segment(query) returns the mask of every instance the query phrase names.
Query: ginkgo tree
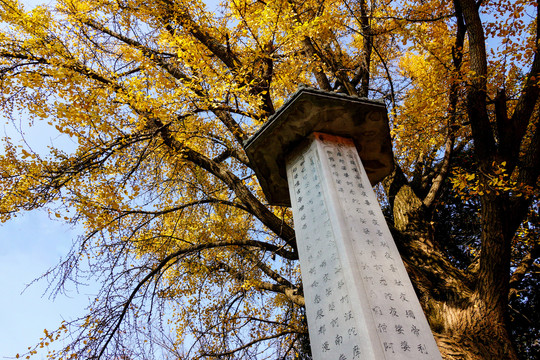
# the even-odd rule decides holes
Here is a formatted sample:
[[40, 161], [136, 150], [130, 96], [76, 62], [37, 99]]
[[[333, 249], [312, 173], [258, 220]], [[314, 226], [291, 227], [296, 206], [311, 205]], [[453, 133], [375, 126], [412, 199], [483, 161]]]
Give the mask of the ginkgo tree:
[[379, 190], [395, 238], [444, 359], [514, 359], [534, 353], [534, 323], [528, 324], [532, 337], [528, 337], [512, 309], [531, 317], [540, 252], [538, 232], [538, 187], [540, 163], [539, 96], [540, 70], [538, 4], [529, 0], [380, 1], [352, 0], [225, 0], [215, 11], [197, 0], [63, 0], [27, 11], [18, 0], [0, 0], [0, 104], [3, 117], [35, 123], [45, 122], [77, 144], [74, 152], [52, 146], [46, 155], [6, 137], [0, 163], [0, 219], [5, 222], [23, 210], [45, 209], [51, 216], [86, 229], [61, 263], [45, 275], [60, 292], [65, 284], [93, 279], [104, 284], [84, 316], [48, 332], [27, 356], [60, 337], [68, 346], [48, 353], [49, 358], [259, 358], [310, 358], [303, 293], [292, 219], [288, 208], [267, 206], [242, 145], [301, 84], [348, 95], [384, 99], [389, 106], [396, 167]]

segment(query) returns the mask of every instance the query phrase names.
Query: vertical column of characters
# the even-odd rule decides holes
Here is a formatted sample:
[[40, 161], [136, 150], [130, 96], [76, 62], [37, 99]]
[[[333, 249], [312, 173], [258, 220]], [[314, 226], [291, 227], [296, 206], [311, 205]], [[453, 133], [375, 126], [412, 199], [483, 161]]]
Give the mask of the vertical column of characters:
[[439, 353], [428, 325], [392, 238], [374, 192], [360, 160], [354, 144], [338, 143], [336, 152], [328, 159], [331, 165], [334, 186], [336, 187], [343, 213], [346, 219], [347, 229], [351, 236], [362, 275], [362, 281], [367, 292], [371, 311], [381, 345], [387, 359], [408, 359], [440, 357]]
[[343, 318], [353, 324], [362, 341], [362, 358], [384, 359], [384, 354], [377, 335], [373, 330], [374, 326], [365, 289], [361, 277], [361, 272], [352, 244], [352, 240], [348, 231], [344, 212], [340, 203], [342, 199], [344, 190], [338, 186], [348, 177], [342, 176], [336, 171], [340, 163], [339, 158], [342, 153], [340, 142], [349, 140], [326, 134], [315, 133], [314, 137], [320, 159], [320, 168], [325, 197], [329, 216], [333, 227], [336, 243], [336, 250], [343, 268], [345, 290], [352, 305], [352, 311], [343, 314]]
[[352, 309], [349, 296], [346, 290], [342, 267], [336, 248], [335, 236], [323, 194], [321, 183], [320, 165], [315, 147], [311, 146], [306, 151], [287, 163], [287, 173], [299, 252], [309, 330], [313, 355], [315, 359], [336, 359], [341, 360], [360, 359], [362, 352], [362, 345], [358, 330], [353, 320]]

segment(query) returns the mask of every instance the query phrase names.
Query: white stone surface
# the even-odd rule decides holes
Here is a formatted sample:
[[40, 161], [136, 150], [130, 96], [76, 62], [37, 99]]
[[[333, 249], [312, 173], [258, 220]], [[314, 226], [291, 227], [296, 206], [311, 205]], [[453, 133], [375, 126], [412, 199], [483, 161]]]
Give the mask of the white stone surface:
[[374, 193], [354, 145], [350, 140], [316, 133], [315, 138], [307, 148], [287, 162], [287, 171], [306, 302], [306, 310], [313, 356], [315, 360], [390, 359], [441, 359], [440, 355], [428, 324], [407, 274]]

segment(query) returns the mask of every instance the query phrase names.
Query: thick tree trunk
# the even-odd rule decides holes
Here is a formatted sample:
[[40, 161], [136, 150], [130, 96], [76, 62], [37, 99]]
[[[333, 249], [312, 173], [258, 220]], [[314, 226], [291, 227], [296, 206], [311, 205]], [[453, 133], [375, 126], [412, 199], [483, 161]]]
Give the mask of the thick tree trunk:
[[[393, 233], [403, 259], [435, 336], [444, 359], [517, 359], [506, 326], [506, 305], [496, 293], [508, 293], [509, 268], [489, 269], [481, 267], [476, 274], [457, 269], [448, 262], [445, 255], [434, 238], [430, 222], [430, 213], [408, 183], [398, 166], [395, 172], [383, 182], [393, 211], [394, 222]], [[502, 236], [501, 212], [505, 209], [494, 199], [486, 198], [482, 205], [483, 236]], [[507, 242], [502, 239], [498, 242], [490, 241], [489, 244], [497, 243], [501, 245], [482, 249], [482, 254], [487, 253], [487, 256], [508, 256]]]

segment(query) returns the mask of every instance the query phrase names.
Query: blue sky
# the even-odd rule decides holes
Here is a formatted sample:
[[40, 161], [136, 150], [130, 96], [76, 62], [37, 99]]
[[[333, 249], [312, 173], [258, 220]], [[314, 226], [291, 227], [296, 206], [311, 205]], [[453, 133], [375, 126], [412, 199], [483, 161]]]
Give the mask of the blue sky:
[[[46, 328], [50, 330], [57, 328], [62, 319], [69, 319], [82, 314], [87, 303], [87, 295], [73, 292], [70, 297], [60, 296], [53, 300], [43, 295], [47, 287], [47, 283], [43, 281], [35, 283], [25, 290], [27, 284], [58, 262], [59, 258], [69, 250], [72, 237], [76, 235], [75, 231], [60, 223], [49, 219], [46, 213], [34, 211], [21, 216], [0, 226], [0, 286], [2, 293], [0, 300], [0, 358], [12, 357], [17, 353], [23, 353], [28, 347], [36, 344]], [[38, 356], [39, 360], [45, 356]]]

